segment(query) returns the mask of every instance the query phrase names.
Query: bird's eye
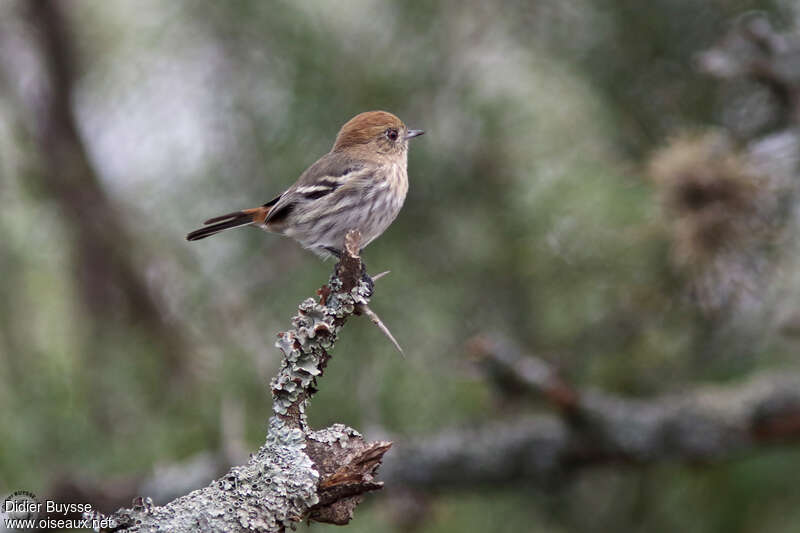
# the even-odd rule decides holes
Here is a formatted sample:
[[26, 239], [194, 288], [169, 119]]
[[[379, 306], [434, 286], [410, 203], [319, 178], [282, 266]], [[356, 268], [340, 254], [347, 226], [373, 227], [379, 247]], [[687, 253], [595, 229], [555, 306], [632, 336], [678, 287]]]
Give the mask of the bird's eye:
[[393, 141], [397, 140], [398, 136], [398, 131], [396, 130], [398, 129], [390, 128], [386, 130], [386, 135], [389, 140]]

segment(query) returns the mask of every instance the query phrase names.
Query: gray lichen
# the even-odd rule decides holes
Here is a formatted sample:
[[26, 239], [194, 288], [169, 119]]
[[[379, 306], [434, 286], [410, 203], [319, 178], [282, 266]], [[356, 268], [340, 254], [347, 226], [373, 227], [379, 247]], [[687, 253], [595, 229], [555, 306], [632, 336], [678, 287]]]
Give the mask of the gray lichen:
[[208, 531], [253, 531], [266, 532], [279, 531], [296, 523], [318, 502], [317, 491], [319, 474], [306, 452], [306, 436], [302, 431], [287, 424], [277, 417], [271, 417], [266, 443], [253, 455], [247, 465], [232, 468], [227, 474], [210, 485], [180, 498], [163, 507], [140, 506], [118, 511], [114, 517], [123, 528], [134, 531], [169, 531], [173, 532]]
[[[333, 347], [339, 332], [347, 317], [353, 314], [358, 304], [367, 304], [372, 289], [363, 279], [349, 291], [343, 290], [344, 283], [334, 275], [327, 286], [330, 290], [320, 304], [310, 297], [300, 304], [297, 315], [292, 318], [293, 328], [278, 334], [276, 345], [284, 354], [284, 364], [277, 376], [271, 382], [273, 401], [273, 411], [280, 417], [298, 416], [299, 427], [306, 428], [305, 407], [317, 376], [321, 375], [328, 358], [327, 350]], [[294, 407], [296, 415], [290, 413]]]
[[318, 442], [330, 445], [338, 443], [339, 445], [343, 446], [354, 438], [363, 438], [361, 434], [354, 429], [342, 424], [336, 423], [329, 427], [321, 430], [315, 431], [309, 436]]

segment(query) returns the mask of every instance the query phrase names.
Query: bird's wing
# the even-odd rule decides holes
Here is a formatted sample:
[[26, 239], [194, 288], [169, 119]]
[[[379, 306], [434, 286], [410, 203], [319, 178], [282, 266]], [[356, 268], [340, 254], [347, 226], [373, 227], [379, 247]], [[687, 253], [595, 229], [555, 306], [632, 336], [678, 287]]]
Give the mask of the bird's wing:
[[318, 200], [330, 194], [352, 180], [357, 179], [372, 171], [363, 161], [358, 161], [343, 157], [341, 153], [328, 153], [307, 169], [293, 185], [282, 194], [272, 206], [266, 218], [265, 223], [275, 223], [285, 218], [298, 203], [304, 203]]

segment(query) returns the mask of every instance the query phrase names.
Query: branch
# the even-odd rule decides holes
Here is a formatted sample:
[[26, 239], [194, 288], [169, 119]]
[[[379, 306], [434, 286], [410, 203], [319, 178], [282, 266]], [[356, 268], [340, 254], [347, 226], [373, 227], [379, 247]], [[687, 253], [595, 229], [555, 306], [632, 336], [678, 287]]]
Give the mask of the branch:
[[517, 417], [468, 429], [451, 429], [434, 436], [404, 443], [383, 467], [383, 478], [389, 483], [421, 489], [451, 488], [501, 484], [513, 481], [546, 482], [565, 479], [567, 475], [586, 467], [614, 463], [643, 465], [664, 461], [695, 463], [718, 463], [779, 442], [800, 442], [800, 374], [767, 374], [752, 378], [741, 384], [726, 386], [705, 386], [679, 394], [666, 395], [650, 400], [628, 399], [591, 390], [580, 391], [570, 388], [569, 402], [564, 402], [561, 394], [551, 394], [566, 386], [543, 361], [522, 361], [527, 358], [519, 354], [507, 353], [493, 356], [494, 364], [513, 374], [530, 365], [538, 368], [532, 373], [519, 372], [517, 381], [535, 392], [549, 396], [559, 408], [569, 407], [561, 416], [544, 414]]
[[557, 369], [542, 359], [525, 353], [518, 345], [505, 337], [485, 335], [478, 335], [467, 342], [466, 348], [477, 362], [489, 381], [502, 391], [511, 393], [517, 390], [523, 389], [541, 396], [563, 411], [568, 413], [577, 409], [578, 393], [560, 375]]
[[282, 367], [271, 383], [274, 415], [270, 418], [266, 442], [246, 465], [233, 467], [229, 472], [209, 485], [160, 507], [153, 506], [149, 499], [136, 499], [133, 508], [120, 510], [109, 517], [116, 522], [115, 530], [138, 531], [160, 530], [173, 532], [208, 531], [230, 532], [247, 531], [280, 532], [304, 519], [340, 524], [347, 523], [364, 494], [382, 487], [373, 477], [391, 443], [383, 441], [368, 443], [354, 430], [339, 424], [320, 431], [310, 431], [305, 414], [309, 399], [316, 391], [317, 378], [323, 373], [340, 330], [359, 305], [366, 305], [372, 292], [358, 254], [360, 234], [351, 231], [347, 240], [348, 246], [328, 284], [319, 290], [320, 302], [310, 298], [300, 304], [298, 313], [292, 320], [293, 328], [278, 334], [277, 346], [284, 354]]

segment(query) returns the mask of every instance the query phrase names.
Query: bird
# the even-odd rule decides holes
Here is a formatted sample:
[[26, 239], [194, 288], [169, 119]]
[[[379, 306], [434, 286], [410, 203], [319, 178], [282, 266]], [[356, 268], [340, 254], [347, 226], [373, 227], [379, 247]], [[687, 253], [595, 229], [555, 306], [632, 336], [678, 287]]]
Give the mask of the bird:
[[270, 232], [293, 238], [306, 248], [324, 258], [342, 256], [345, 236], [351, 229], [361, 232], [361, 250], [381, 235], [397, 217], [404, 203], [408, 189], [407, 161], [409, 140], [426, 133], [418, 129], [410, 129], [394, 114], [379, 110], [360, 113], [345, 123], [338, 132], [332, 149], [304, 171], [293, 185], [273, 199], [259, 207], [240, 210], [205, 220], [204, 226], [188, 234], [187, 240], [196, 241], [236, 227], [254, 226]]

